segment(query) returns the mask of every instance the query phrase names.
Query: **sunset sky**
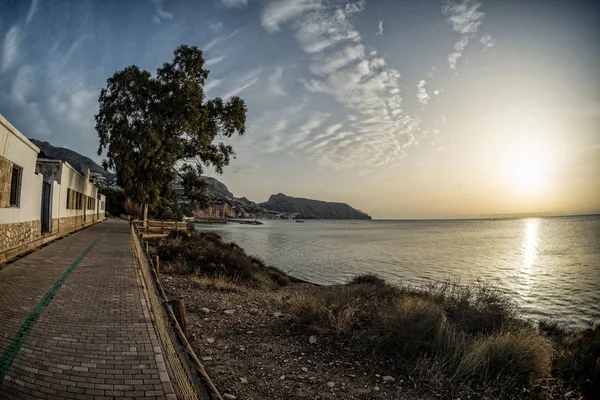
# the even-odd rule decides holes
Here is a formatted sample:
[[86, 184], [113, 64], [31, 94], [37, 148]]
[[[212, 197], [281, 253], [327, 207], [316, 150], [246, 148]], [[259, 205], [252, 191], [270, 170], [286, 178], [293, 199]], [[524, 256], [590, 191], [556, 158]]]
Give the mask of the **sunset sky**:
[[152, 72], [171, 57], [174, 48], [183, 43], [203, 48], [210, 73], [207, 88], [209, 97], [240, 95], [248, 105], [247, 134], [231, 140], [238, 156], [220, 178], [235, 195], [260, 202], [279, 191], [292, 196], [346, 202], [378, 218], [456, 217], [488, 214], [555, 211], [572, 212], [600, 211], [600, 1], [551, 0], [537, 1], [337, 1], [333, 0], [49, 1], [0, 0], [0, 112], [25, 135], [73, 149], [100, 162], [93, 119], [100, 90], [113, 72], [133, 63]]

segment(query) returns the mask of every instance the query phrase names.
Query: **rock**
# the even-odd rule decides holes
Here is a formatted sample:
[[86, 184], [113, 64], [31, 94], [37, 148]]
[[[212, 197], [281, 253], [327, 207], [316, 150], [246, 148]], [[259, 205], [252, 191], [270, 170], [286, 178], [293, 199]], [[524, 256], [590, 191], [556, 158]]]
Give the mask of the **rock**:
[[273, 315], [274, 318], [278, 318], [282, 316], [282, 313], [280, 312], [274, 312]]
[[317, 341], [317, 336], [313, 335], [309, 337], [309, 344], [315, 344]]
[[210, 356], [205, 356], [201, 357], [202, 359], [202, 361], [211, 361], [214, 359]]
[[234, 312], [234, 310], [226, 310], [225, 309], [224, 314], [228, 315], [232, 315]]
[[280, 380], [285, 380], [286, 376], [285, 375], [281, 375], [279, 379]]
[[256, 308], [252, 308], [248, 311], [252, 314], [258, 314], [259, 312], [260, 311]]
[[303, 372], [307, 373], [308, 372], [308, 368], [307, 367], [303, 367], [301, 368]]
[[209, 309], [204, 307], [205, 308], [201, 308], [201, 311], [207, 314], [211, 312], [210, 311]]
[[222, 396], [226, 399], [231, 400], [235, 400], [236, 398], [237, 397], [233, 395], [228, 393], [226, 393]]
[[573, 391], [570, 391], [564, 394], [565, 399], [566, 398], [568, 398], [572, 397], [573, 393]]
[[372, 389], [375, 391], [380, 391], [380, 388], [377, 386], [376, 386]]
[[335, 385], [335, 383], [331, 381], [329, 381], [328, 383], [327, 381], [327, 386], [331, 388], [333, 388]]
[[383, 376], [382, 380], [383, 380], [384, 383], [391, 383], [395, 381], [395, 379], [391, 376]]
[[240, 382], [243, 384], [247, 384], [248, 383], [247, 379], [243, 378], [240, 378]]
[[211, 344], [215, 342], [215, 339], [213, 338], [208, 338], [206, 339], [207, 343]]

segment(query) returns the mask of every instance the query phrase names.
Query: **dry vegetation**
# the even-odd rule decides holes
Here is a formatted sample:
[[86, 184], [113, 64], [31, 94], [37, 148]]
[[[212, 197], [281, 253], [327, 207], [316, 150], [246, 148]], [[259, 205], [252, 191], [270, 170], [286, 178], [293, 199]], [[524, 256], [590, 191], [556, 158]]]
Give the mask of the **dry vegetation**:
[[338, 351], [361, 357], [386, 359], [399, 373], [408, 371], [418, 379], [453, 388], [452, 393], [469, 393], [475, 396], [539, 398], [536, 388], [552, 385], [561, 388], [553, 392], [575, 398], [580, 391], [588, 399], [598, 399], [600, 384], [600, 327], [576, 333], [547, 322], [536, 324], [522, 320], [512, 302], [493, 288], [482, 284], [462, 285], [451, 283], [435, 283], [417, 288], [391, 285], [373, 275], [358, 276], [346, 285], [317, 287], [312, 290], [292, 290], [288, 287], [282, 294], [277, 294], [277, 289], [291, 284], [292, 280], [283, 273], [248, 255], [237, 245], [223, 242], [219, 236], [209, 233], [195, 233], [190, 237], [167, 238], [158, 247], [157, 252], [166, 263], [164, 272], [188, 276], [192, 283], [200, 288], [218, 291], [243, 293], [248, 290], [271, 289], [290, 318], [290, 334], [316, 334], [339, 346]]

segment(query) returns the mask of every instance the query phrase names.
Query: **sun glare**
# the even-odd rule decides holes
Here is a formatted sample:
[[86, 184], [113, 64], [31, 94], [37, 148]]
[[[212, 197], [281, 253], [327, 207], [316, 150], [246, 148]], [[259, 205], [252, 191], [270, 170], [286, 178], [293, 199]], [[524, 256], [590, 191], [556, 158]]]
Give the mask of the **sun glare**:
[[530, 195], [539, 194], [543, 189], [545, 184], [544, 157], [538, 152], [528, 149], [523, 149], [516, 154], [512, 161], [512, 178], [514, 181], [515, 189], [520, 193]]

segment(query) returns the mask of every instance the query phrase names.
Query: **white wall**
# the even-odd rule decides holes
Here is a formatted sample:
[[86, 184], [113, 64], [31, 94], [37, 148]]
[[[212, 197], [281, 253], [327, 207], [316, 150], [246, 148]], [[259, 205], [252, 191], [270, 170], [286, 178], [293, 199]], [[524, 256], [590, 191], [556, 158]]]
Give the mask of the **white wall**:
[[37, 153], [38, 154], [40, 150], [7, 121], [1, 114], [0, 117], [0, 155], [22, 168], [22, 177], [20, 199], [20, 207], [0, 208], [0, 223], [24, 222], [34, 220], [39, 220], [41, 217], [41, 196], [43, 176], [35, 174]]
[[[97, 188], [88, 181], [86, 181], [85, 177], [82, 175], [66, 162], [62, 162], [62, 169], [60, 187], [60, 202], [59, 213], [60, 217], [70, 217], [83, 215], [83, 210], [71, 209], [67, 209], [67, 193], [68, 189], [74, 190], [90, 197], [97, 198]], [[90, 217], [96, 213], [96, 206], [92, 209], [88, 209], [84, 212]], [[88, 206], [86, 202], [84, 206]]]

